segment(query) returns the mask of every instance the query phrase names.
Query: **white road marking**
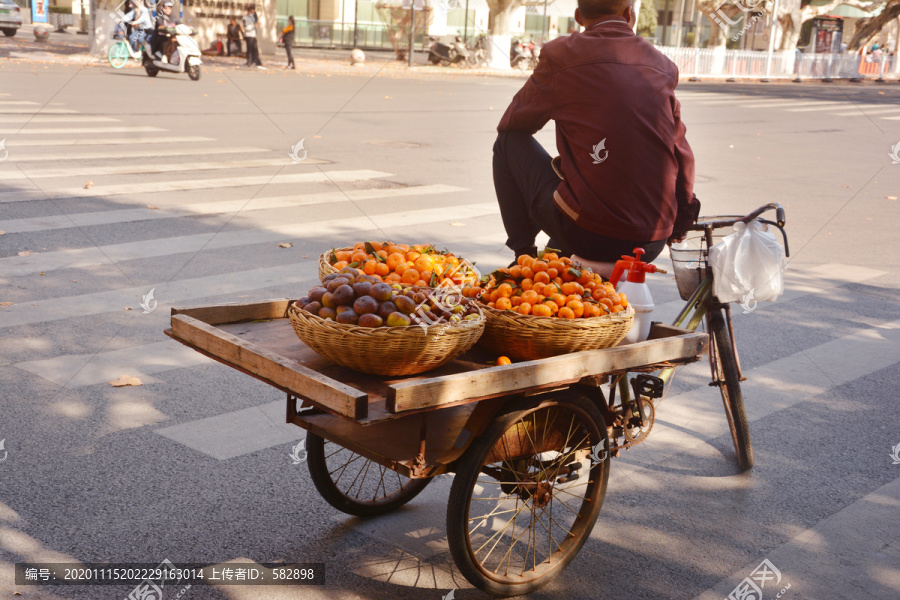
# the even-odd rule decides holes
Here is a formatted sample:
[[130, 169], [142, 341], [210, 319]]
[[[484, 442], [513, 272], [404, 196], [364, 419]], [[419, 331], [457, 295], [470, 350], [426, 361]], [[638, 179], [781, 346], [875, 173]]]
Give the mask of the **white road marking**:
[[85, 115], [76, 114], [68, 116], [49, 116], [41, 114], [37, 114], [32, 116], [20, 116], [4, 115], [0, 112], [0, 125], [4, 125], [18, 122], [25, 123], [80, 123], [103, 122], [121, 122], [121, 119], [103, 116]]
[[162, 207], [158, 209], [141, 208], [38, 217], [0, 221], [0, 230], [7, 234], [101, 225], [149, 220], [177, 218], [189, 216], [221, 214], [239, 211], [243, 212], [341, 202], [365, 200], [383, 198], [428, 195], [466, 191], [466, 188], [440, 184], [363, 190], [349, 190], [345, 192], [327, 192], [287, 196], [257, 198], [253, 199], [200, 203], [180, 206]]
[[768, 108], [791, 107], [797, 107], [810, 106], [817, 107], [825, 105], [842, 104], [849, 104], [849, 102], [837, 102], [815, 101], [800, 102], [792, 101], [780, 101], [778, 102], [752, 103], [741, 106], [745, 108]]
[[142, 150], [130, 149], [125, 152], [121, 151], [111, 152], [91, 152], [75, 154], [70, 153], [58, 154], [41, 154], [23, 155], [19, 152], [10, 155], [5, 162], [54, 162], [70, 160], [82, 161], [104, 159], [114, 159], [125, 161], [136, 158], [160, 157], [196, 156], [226, 154], [248, 154], [272, 151], [263, 148], [243, 147], [209, 147], [205, 148], [187, 149], [165, 148]]
[[[272, 225], [262, 229], [245, 229], [148, 240], [97, 247], [91, 247], [0, 258], [0, 272], [5, 277], [14, 277], [62, 269], [81, 268], [130, 260], [197, 252], [201, 250], [211, 251], [248, 245], [316, 236], [347, 236], [353, 233], [380, 229], [384, 230], [418, 224], [450, 221], [450, 215], [456, 220], [499, 213], [497, 204], [493, 202], [455, 206], [451, 214], [444, 207], [377, 215], [348, 217], [327, 221]], [[6, 283], [5, 278], [0, 278], [0, 283]]]
[[16, 138], [13, 144], [11, 139], [9, 145], [17, 147], [36, 146], [42, 147], [61, 146], [111, 145], [119, 145], [144, 146], [151, 144], [169, 144], [217, 141], [213, 138], [197, 136], [170, 136], [168, 137], [111, 138], [97, 138], [93, 137], [77, 139], [35, 140], [21, 140]]
[[106, 382], [127, 374], [140, 378], [145, 385], [154, 381], [151, 375], [176, 368], [206, 364], [214, 361], [191, 349], [168, 340], [138, 345], [123, 349], [93, 354], [65, 355], [50, 359], [17, 363], [17, 367], [48, 380], [60, 386], [64, 385], [69, 389]]
[[851, 103], [845, 102], [830, 102], [826, 103], [820, 103], [819, 106], [800, 108], [796, 108], [786, 109], [787, 112], [813, 112], [818, 111], [820, 112], [834, 110], [840, 106], [842, 108], [846, 107]]
[[54, 108], [50, 109], [46, 108], [39, 108], [33, 109], [24, 107], [20, 108], [9, 108], [0, 106], [0, 114], [78, 114], [77, 111], [69, 109], [62, 109]]
[[[289, 443], [305, 437], [305, 431], [297, 426], [285, 422], [285, 400], [273, 402], [236, 411], [154, 430], [158, 434], [219, 460], [226, 460], [268, 448], [276, 445]], [[284, 458], [284, 468], [290, 468], [292, 461], [286, 452]]]
[[106, 313], [120, 313], [128, 306], [139, 312], [140, 318], [146, 318], [138, 307], [143, 297], [150, 289], [155, 289], [155, 297], [158, 303], [156, 310], [164, 313], [174, 306], [184, 306], [190, 300], [215, 296], [227, 297], [226, 302], [233, 301], [235, 294], [280, 285], [297, 284], [317, 278], [317, 256], [311, 255], [308, 260], [275, 267], [260, 267], [249, 270], [202, 277], [192, 278], [60, 298], [22, 302], [0, 310], [0, 327], [12, 327]]
[[39, 103], [33, 101], [13, 100], [0, 100], [0, 106], [17, 105], [36, 105]]
[[20, 191], [0, 193], [0, 203], [87, 197], [101, 197], [121, 195], [133, 195], [146, 193], [179, 191], [233, 187], [259, 186], [298, 183], [338, 181], [350, 181], [390, 176], [391, 174], [378, 171], [356, 170], [358, 171], [331, 171], [324, 173], [318, 171], [307, 173], [285, 173], [278, 175], [257, 175], [251, 176], [209, 179], [195, 179], [176, 181], [155, 181], [131, 184], [117, 184], [106, 186], [95, 186], [89, 189], [77, 188], [51, 189], [40, 191]]
[[[254, 159], [238, 161], [196, 162], [180, 162], [164, 164], [145, 164], [135, 161], [131, 161], [127, 155], [123, 156], [121, 161], [115, 165], [57, 169], [51, 168], [42, 168], [18, 169], [11, 171], [0, 171], [0, 182], [6, 181], [79, 176], [91, 176], [137, 174], [171, 173], [178, 172], [268, 167], [287, 166], [293, 166], [286, 152], [284, 158], [270, 159]], [[328, 164], [327, 160], [309, 159], [302, 164]]]
[[[20, 135], [43, 134], [87, 134], [92, 135], [98, 133], [127, 133], [158, 132], [165, 131], [165, 129], [151, 126], [125, 126], [121, 127], [58, 128], [32, 128], [28, 127], [17, 129], [0, 129], [0, 134], [13, 134]], [[140, 139], [132, 139], [131, 141], [136, 144], [140, 143]]]

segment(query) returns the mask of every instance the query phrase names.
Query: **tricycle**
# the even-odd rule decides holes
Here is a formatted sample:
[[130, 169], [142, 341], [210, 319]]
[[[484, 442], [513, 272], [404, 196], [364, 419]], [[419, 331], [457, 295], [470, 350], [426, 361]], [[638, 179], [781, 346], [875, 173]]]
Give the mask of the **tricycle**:
[[[712, 273], [704, 264], [713, 229], [758, 217], [764, 209], [778, 209], [778, 228], [785, 223], [782, 209], [771, 204], [745, 217], [703, 219], [698, 226], [701, 247], [675, 275], [698, 279], [681, 292], [689, 302], [673, 327], [653, 322], [647, 341], [498, 366], [477, 346], [437, 369], [419, 375], [396, 377], [366, 375], [340, 366], [317, 354], [297, 337], [287, 317], [290, 299], [172, 310], [170, 336], [209, 357], [267, 383], [286, 394], [286, 421], [306, 430], [307, 467], [316, 489], [330, 505], [352, 516], [374, 516], [397, 509], [413, 499], [438, 475], [454, 473], [446, 519], [448, 544], [455, 563], [467, 580], [483, 591], [504, 597], [529, 593], [550, 582], [573, 560], [590, 535], [606, 495], [610, 457], [646, 439], [655, 420], [655, 401], [663, 396], [675, 367], [696, 361], [709, 351], [713, 382], [721, 390], [741, 469], [749, 468], [752, 458], [739, 384], [740, 378], [727, 309], [710, 294]], [[704, 317], [713, 338], [695, 331]]]

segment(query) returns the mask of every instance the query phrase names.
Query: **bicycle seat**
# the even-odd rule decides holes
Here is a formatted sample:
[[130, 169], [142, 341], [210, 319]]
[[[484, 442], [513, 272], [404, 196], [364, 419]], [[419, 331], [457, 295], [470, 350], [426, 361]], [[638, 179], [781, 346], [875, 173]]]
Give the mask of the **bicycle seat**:
[[605, 279], [609, 279], [615, 267], [615, 262], [600, 262], [588, 260], [573, 254], [570, 259], [574, 262], [577, 262], [586, 267], [590, 267], [594, 273], [601, 275]]

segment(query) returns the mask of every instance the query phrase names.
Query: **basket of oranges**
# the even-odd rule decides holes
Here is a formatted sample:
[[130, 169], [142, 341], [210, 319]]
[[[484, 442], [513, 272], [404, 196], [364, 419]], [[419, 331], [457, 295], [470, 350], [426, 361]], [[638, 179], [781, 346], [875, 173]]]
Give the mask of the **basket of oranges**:
[[366, 274], [386, 283], [412, 285], [435, 288], [441, 285], [455, 284], [476, 281], [480, 276], [472, 263], [457, 257], [451, 252], [436, 249], [433, 245], [419, 245], [397, 244], [390, 242], [369, 241], [356, 243], [355, 246], [329, 250], [319, 257], [318, 268], [320, 280], [347, 267], [356, 268]]
[[625, 295], [616, 292], [613, 285], [588, 269], [547, 249], [537, 258], [525, 255], [518, 257], [516, 266], [495, 270], [478, 285], [466, 287], [465, 295], [480, 301], [487, 320], [486, 327], [479, 344], [496, 353], [507, 354], [519, 360], [532, 360], [579, 351], [611, 347], [619, 343], [629, 331], [634, 321], [634, 312]]

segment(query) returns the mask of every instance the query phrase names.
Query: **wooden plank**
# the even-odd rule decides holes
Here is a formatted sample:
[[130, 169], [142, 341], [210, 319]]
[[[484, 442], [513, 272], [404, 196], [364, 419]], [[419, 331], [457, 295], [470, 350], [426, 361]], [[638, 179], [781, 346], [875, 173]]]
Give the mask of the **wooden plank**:
[[389, 387], [387, 402], [388, 410], [395, 413], [455, 403], [467, 398], [486, 398], [559, 383], [579, 380], [586, 377], [700, 355], [706, 352], [708, 335], [700, 333], [686, 333], [682, 331], [679, 335], [606, 349], [580, 352], [544, 359], [488, 368], [477, 371], [396, 383]]
[[243, 321], [285, 318], [288, 306], [293, 301], [283, 298], [258, 302], [210, 305], [186, 308], [172, 308], [171, 315], [184, 315], [192, 317], [211, 325], [216, 325]]
[[366, 393], [332, 379], [304, 366], [296, 361], [279, 355], [217, 328], [196, 318], [183, 314], [174, 314], [171, 319], [172, 330], [175, 337], [201, 349], [225, 361], [239, 366], [249, 372], [271, 382], [280, 387], [312, 400], [335, 413], [354, 419], [366, 418], [368, 411], [368, 398]]
[[661, 323], [652, 324], [647, 340], [652, 340], [675, 336], [684, 335], [690, 333], [694, 333], [689, 330]]

